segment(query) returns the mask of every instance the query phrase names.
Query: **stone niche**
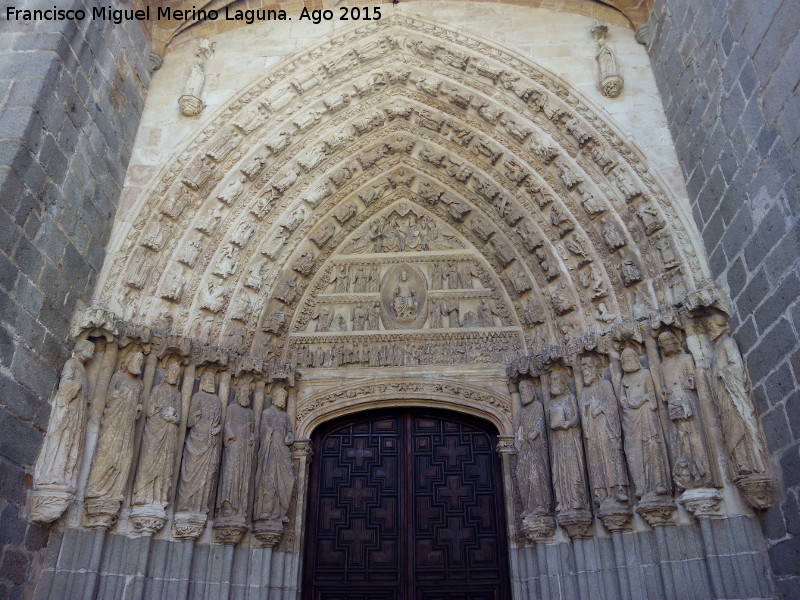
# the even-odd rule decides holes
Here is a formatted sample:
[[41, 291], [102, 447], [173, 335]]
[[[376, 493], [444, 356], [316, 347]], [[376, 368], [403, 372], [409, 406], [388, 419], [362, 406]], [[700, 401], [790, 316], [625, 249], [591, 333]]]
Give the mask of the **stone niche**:
[[[230, 62], [243, 42], [221, 33], [202, 62], [203, 123], [173, 132], [180, 145], [172, 154], [142, 138], [138, 161], [153, 158], [146, 187], [128, 190], [137, 200], [121, 210], [94, 304], [77, 320], [75, 350], [64, 368], [30, 497], [31, 519], [64, 527], [63, 544], [87, 550], [68, 565], [62, 555], [46, 565], [36, 590], [41, 598], [96, 589], [95, 597], [124, 597], [128, 579], [139, 598], [182, 597], [199, 594], [270, 597], [298, 593], [305, 536], [306, 496], [313, 429], [330, 419], [368, 409], [402, 405], [446, 408], [489, 420], [498, 430], [514, 598], [588, 597], [601, 588], [607, 597], [722, 598], [771, 595], [761, 534], [752, 512], [769, 507], [776, 484], [738, 349], [727, 333], [728, 299], [712, 282], [681, 186], [658, 172], [676, 173], [651, 136], [622, 113], [617, 124], [596, 103], [609, 101], [596, 90], [595, 42], [579, 32], [586, 64], [564, 78], [472, 32], [475, 14], [463, 9], [453, 29], [433, 22], [403, 5], [388, 19], [329, 32], [261, 74]], [[176, 72], [189, 47], [167, 55], [152, 98], [176, 91], [168, 72]], [[618, 103], [644, 93], [647, 83], [628, 80]], [[142, 128], [155, 126], [162, 109], [149, 103]], [[634, 44], [632, 33], [615, 27], [615, 44]], [[665, 132], [660, 106], [650, 128]], [[565, 16], [537, 10], [551, 26]], [[740, 577], [725, 577], [728, 563]], [[502, 26], [489, 18], [489, 33]]]

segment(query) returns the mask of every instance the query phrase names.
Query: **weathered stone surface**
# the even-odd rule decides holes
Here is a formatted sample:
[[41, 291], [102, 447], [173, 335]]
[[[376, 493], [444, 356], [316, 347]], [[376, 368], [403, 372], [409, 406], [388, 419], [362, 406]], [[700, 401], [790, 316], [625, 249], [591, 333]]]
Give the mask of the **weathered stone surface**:
[[[792, 2], [772, 2], [756, 5], [734, 1], [701, 6], [682, 0], [657, 0], [651, 18], [652, 37], [648, 49], [693, 206], [695, 218], [711, 253], [712, 276], [729, 287], [740, 325], [733, 331], [745, 357], [756, 392], [756, 405], [764, 420], [770, 448], [777, 459], [798, 441], [797, 430], [791, 430], [787, 422], [792, 391], [776, 381], [776, 374], [796, 388], [800, 371], [791, 367], [790, 358], [800, 346], [797, 330], [790, 325], [792, 305], [796, 305], [796, 277], [800, 239], [795, 222], [798, 208], [798, 124], [797, 59], [800, 40], [797, 35], [798, 10]], [[782, 539], [788, 534], [770, 526], [770, 557], [784, 567], [777, 579], [779, 590], [786, 597], [800, 596], [800, 569], [788, 569], [791, 543]], [[784, 469], [786, 492], [798, 494], [796, 478]], [[686, 125], [698, 111], [705, 111], [700, 125], [688, 133]], [[709, 33], [716, 22], [724, 28], [720, 36]], [[788, 511], [789, 504], [783, 500], [780, 511]], [[690, 82], [686, 87], [677, 86], [678, 81]]]
[[[80, 26], [87, 33], [97, 30], [99, 44], [96, 54], [87, 53], [78, 61], [69, 46], [79, 47], [84, 39], [74, 21], [40, 22], [23, 29], [6, 23], [0, 46], [3, 97], [0, 108], [3, 166], [0, 170], [0, 195], [6, 199], [0, 211], [0, 286], [2, 290], [0, 318], [3, 322], [0, 357], [3, 366], [0, 417], [5, 422], [3, 439], [14, 442], [0, 448], [0, 490], [6, 503], [0, 529], [10, 531], [25, 530], [29, 533], [1, 541], [0, 552], [5, 556], [0, 577], [0, 595], [18, 596], [30, 574], [26, 571], [44, 542], [42, 530], [18, 518], [22, 492], [23, 474], [32, 472], [50, 410], [47, 403], [58, 381], [57, 371], [69, 352], [68, 327], [77, 304], [89, 301], [88, 272], [99, 269], [99, 264], [87, 267], [87, 238], [107, 240], [112, 221], [94, 218], [82, 224], [80, 235], [64, 216], [71, 206], [78, 208], [92, 201], [84, 192], [94, 186], [94, 180], [117, 179], [118, 191], [122, 184], [121, 172], [128, 159], [135, 131], [129, 131], [117, 152], [102, 145], [90, 169], [75, 169], [78, 148], [103, 126], [117, 131], [124, 117], [138, 119], [147, 79], [140, 80], [123, 106], [109, 107], [104, 122], [85, 120], [74, 126], [76, 115], [87, 114], [86, 106], [95, 103], [84, 84], [82, 97], [75, 92], [88, 73], [98, 70], [102, 57], [125, 53], [129, 64], [106, 70], [106, 79], [97, 81], [94, 90], [98, 98], [106, 94], [114, 77], [129, 77], [129, 67], [145, 50], [147, 43], [137, 24], [126, 24], [110, 29], [89, 20]], [[76, 249], [68, 262], [62, 259], [68, 243]], [[66, 184], [77, 176], [73, 191]], [[119, 165], [111, 173], [107, 166], [115, 162]], [[72, 105], [72, 111], [65, 110], [65, 101]]]

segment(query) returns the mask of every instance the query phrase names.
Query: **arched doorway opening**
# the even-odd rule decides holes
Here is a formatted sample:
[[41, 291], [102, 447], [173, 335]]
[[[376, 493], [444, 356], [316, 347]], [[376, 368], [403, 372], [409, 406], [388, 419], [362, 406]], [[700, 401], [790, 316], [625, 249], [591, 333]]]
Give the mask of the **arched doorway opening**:
[[304, 561], [303, 598], [309, 600], [358, 599], [468, 599], [510, 600], [506, 531], [500, 461], [495, 449], [497, 431], [487, 422], [453, 412], [422, 408], [402, 408], [367, 412], [335, 419], [318, 428], [313, 435], [314, 458], [311, 469]]

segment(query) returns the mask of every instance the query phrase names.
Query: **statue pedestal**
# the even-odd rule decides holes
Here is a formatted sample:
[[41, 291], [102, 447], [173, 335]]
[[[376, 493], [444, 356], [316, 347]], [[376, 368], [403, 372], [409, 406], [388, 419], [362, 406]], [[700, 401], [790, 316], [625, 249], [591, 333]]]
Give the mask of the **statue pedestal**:
[[213, 525], [214, 538], [217, 543], [235, 545], [241, 540], [248, 527], [244, 517], [239, 515], [229, 517], [224, 517], [216, 520]]
[[667, 495], [652, 495], [643, 497], [637, 505], [636, 512], [652, 527], [675, 525], [674, 516], [677, 509], [671, 497]]
[[103, 528], [108, 529], [116, 522], [121, 504], [121, 500], [103, 497], [97, 498], [88, 498], [84, 500], [85, 520], [86, 527], [91, 528]]
[[720, 511], [722, 497], [716, 489], [710, 488], [696, 488], [685, 491], [677, 500], [682, 505], [697, 518], [717, 518], [723, 516]]
[[179, 539], [194, 540], [200, 537], [205, 527], [207, 517], [205, 513], [185, 512], [177, 512], [174, 519], [173, 526], [175, 537]]
[[30, 516], [32, 521], [40, 523], [49, 523], [59, 518], [64, 512], [74, 498], [74, 489], [63, 486], [43, 486], [30, 492]]
[[565, 529], [570, 538], [586, 538], [591, 537], [590, 531], [592, 523], [592, 516], [590, 511], [586, 510], [573, 510], [575, 511], [562, 512], [558, 514], [557, 519], [558, 524]]
[[540, 542], [553, 537], [556, 525], [555, 520], [551, 515], [541, 515], [539, 516], [527, 516], [522, 521], [522, 530], [525, 536], [530, 540], [534, 542]]
[[133, 530], [137, 533], [141, 533], [147, 535], [152, 535], [160, 530], [163, 526], [166, 520], [166, 514], [163, 506], [159, 503], [154, 502], [146, 505], [139, 505], [134, 507], [131, 512], [129, 518], [133, 526]]
[[758, 510], [764, 510], [772, 506], [775, 502], [775, 491], [777, 486], [777, 482], [774, 478], [760, 474], [750, 474], [738, 477], [733, 481], [747, 503], [752, 507]]
[[268, 548], [272, 548], [281, 540], [284, 530], [284, 525], [282, 521], [269, 520], [267, 521], [259, 521], [254, 524], [253, 531], [256, 538], [260, 543], [262, 547]]

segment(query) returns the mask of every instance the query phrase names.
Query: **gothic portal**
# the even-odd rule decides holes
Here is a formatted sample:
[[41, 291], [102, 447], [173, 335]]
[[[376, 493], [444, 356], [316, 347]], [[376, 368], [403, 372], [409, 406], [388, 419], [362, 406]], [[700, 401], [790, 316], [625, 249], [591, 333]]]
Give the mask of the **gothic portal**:
[[29, 496], [30, 518], [62, 532], [37, 583], [37, 598], [466, 598], [751, 598], [772, 594], [761, 530], [752, 515], [774, 503], [776, 479], [737, 344], [728, 334], [729, 298], [714, 282], [687, 200], [661, 109], [644, 101], [655, 90], [646, 56], [627, 30], [571, 14], [569, 43], [588, 56], [587, 66], [563, 72], [528, 35], [567, 22], [561, 12], [500, 5], [485, 23], [459, 3], [440, 3], [454, 21], [444, 25], [421, 4], [402, 5], [376, 20], [305, 31], [302, 25], [273, 25], [175, 39], [154, 78], [94, 301], [76, 319], [74, 356], [65, 364]]

